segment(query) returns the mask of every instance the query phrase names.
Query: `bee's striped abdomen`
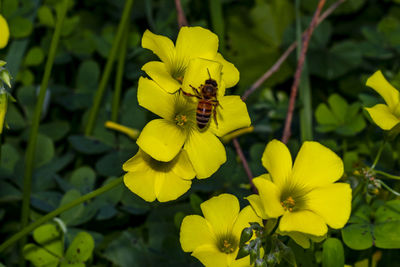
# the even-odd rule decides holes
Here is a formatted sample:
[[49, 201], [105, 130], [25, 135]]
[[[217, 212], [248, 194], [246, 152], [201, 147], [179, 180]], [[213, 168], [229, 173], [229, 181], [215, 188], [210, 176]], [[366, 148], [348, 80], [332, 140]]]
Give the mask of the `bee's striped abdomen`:
[[196, 114], [196, 118], [197, 126], [200, 128], [198, 129], [203, 129], [208, 123], [210, 119], [212, 111], [213, 106], [211, 102], [207, 100], [201, 99], [198, 103]]

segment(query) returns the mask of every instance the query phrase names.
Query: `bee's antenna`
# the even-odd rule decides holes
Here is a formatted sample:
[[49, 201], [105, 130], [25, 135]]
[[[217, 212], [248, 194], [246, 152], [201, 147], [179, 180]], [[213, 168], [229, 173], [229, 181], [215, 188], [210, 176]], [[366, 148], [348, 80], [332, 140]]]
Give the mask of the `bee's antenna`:
[[210, 80], [211, 78], [211, 77], [208, 67], [207, 70]]

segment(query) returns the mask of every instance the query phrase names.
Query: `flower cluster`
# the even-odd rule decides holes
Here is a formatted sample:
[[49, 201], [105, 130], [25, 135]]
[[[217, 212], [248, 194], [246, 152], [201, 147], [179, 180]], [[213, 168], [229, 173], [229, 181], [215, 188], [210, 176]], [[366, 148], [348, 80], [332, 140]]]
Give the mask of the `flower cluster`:
[[124, 179], [125, 183], [130, 190], [146, 200], [151, 201], [155, 200], [164, 201], [174, 200], [186, 192], [191, 187], [191, 180], [196, 176], [200, 179], [209, 178], [226, 160], [225, 148], [218, 138], [234, 130], [250, 126], [250, 120], [246, 106], [239, 96], [225, 96], [225, 89], [234, 86], [239, 80], [239, 71], [218, 53], [218, 37], [208, 30], [200, 27], [182, 27], [180, 31], [175, 45], [166, 37], [154, 34], [149, 31], [145, 32], [142, 39], [142, 46], [153, 51], [162, 60], [148, 62], [142, 68], [150, 78], [140, 77], [138, 85], [138, 104], [160, 117], [149, 122], [143, 129], [137, 141], [141, 151], [124, 165], [124, 170], [128, 172]]

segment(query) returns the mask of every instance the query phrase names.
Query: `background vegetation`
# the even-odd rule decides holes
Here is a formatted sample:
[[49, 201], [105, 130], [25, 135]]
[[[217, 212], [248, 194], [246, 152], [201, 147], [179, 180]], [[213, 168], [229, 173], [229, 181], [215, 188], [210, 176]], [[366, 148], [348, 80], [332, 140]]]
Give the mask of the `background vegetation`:
[[[138, 151], [135, 141], [125, 135], [105, 128], [104, 123], [112, 118], [113, 94], [122, 76], [122, 94], [113, 119], [126, 126], [140, 130], [153, 115], [137, 105], [136, 94], [138, 77], [142, 76], [141, 65], [157, 57], [140, 46], [141, 36], [146, 29], [175, 39], [179, 29], [174, 1], [135, 0], [128, 20], [129, 26], [122, 35], [122, 43], [126, 42], [126, 53], [123, 45], [118, 47], [105, 92], [91, 137], [84, 135], [95, 93], [102, 78], [124, 8], [124, 0], [70, 0], [42, 110], [33, 171], [30, 220], [34, 220], [68, 202], [114, 180], [123, 175], [121, 165]], [[365, 181], [357, 175], [365, 165], [372, 165], [384, 133], [370, 119], [364, 109], [382, 101], [376, 93], [365, 85], [366, 78], [380, 68], [395, 87], [400, 88], [400, 0], [346, 0], [316, 28], [310, 42], [296, 106], [289, 147], [294, 155], [303, 140], [316, 140], [329, 147], [343, 158], [347, 177], [354, 188]], [[211, 178], [194, 182], [190, 191], [176, 201], [165, 203], [147, 203], [121, 185], [102, 195], [61, 214], [55, 223], [65, 230], [64, 237], [56, 230], [65, 246], [65, 253], [78, 233], [84, 230], [95, 240], [93, 254], [89, 253], [87, 264], [93, 266], [201, 266], [198, 261], [181, 250], [179, 240], [180, 221], [187, 214], [200, 214], [199, 204], [210, 197], [223, 192], [234, 193], [240, 200], [251, 193], [249, 181], [233, 145], [230, 141], [226, 144], [228, 161]], [[0, 53], [14, 79], [11, 93], [18, 102], [10, 104], [6, 119], [9, 126], [2, 135], [0, 174], [0, 238], [2, 242], [21, 229], [20, 219], [25, 156], [39, 88], [45, 69], [45, 64], [60, 9], [58, 0], [1, 0], [0, 12], [10, 24], [11, 41]], [[318, 4], [318, 0], [263, 0], [245, 1], [223, 0], [182, 0], [182, 6], [190, 26], [199, 25], [216, 32], [220, 39], [220, 52], [240, 70], [241, 80], [229, 93], [241, 95], [263, 74], [268, 70], [292, 43], [300, 40], [299, 33], [307, 28]], [[351, 223], [356, 230], [333, 231], [330, 235], [344, 241], [344, 257], [346, 264], [354, 264], [365, 259], [372, 259], [380, 266], [400, 266], [400, 254], [395, 249], [400, 248], [400, 226], [383, 230], [383, 236], [375, 235], [383, 224], [374, 215], [389, 216], [381, 210], [396, 196], [378, 187], [378, 192], [362, 188], [354, 203]], [[246, 100], [255, 131], [238, 138], [254, 177], [265, 172], [260, 161], [266, 143], [273, 138], [281, 138], [298, 54], [295, 50], [273, 75]], [[394, 173], [399, 169], [400, 143], [396, 139], [385, 146], [377, 169]], [[307, 252], [290, 242], [300, 266], [313, 266], [321, 263], [323, 244], [317, 244]], [[18, 246], [14, 245], [0, 254], [0, 261], [7, 266], [16, 265], [21, 258]], [[400, 225], [400, 202], [392, 202], [391, 220]], [[28, 242], [45, 246], [34, 236], [30, 236]], [[394, 190], [400, 190], [399, 182], [387, 181]], [[336, 2], [328, 0], [323, 11]]]

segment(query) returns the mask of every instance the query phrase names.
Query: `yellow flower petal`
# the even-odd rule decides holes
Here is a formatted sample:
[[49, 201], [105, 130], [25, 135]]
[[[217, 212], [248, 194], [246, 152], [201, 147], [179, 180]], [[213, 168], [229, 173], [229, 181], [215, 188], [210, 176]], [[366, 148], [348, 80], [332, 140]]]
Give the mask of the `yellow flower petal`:
[[149, 169], [142, 171], [134, 172], [129, 172], [124, 175], [124, 182], [126, 186], [134, 193], [141, 197], [146, 201], [151, 202], [155, 200], [156, 198], [154, 187], [156, 172], [155, 172], [149, 168]]
[[153, 33], [148, 30], [146, 30], [142, 38], [142, 47], [153, 51], [161, 60], [162, 61], [168, 65], [166, 66], [171, 66], [173, 63], [175, 56], [175, 48], [173, 43], [170, 39], [166, 37], [161, 35], [157, 35]]
[[293, 239], [296, 243], [305, 249], [311, 248], [310, 247], [310, 240], [309, 235], [303, 233], [297, 232], [284, 232], [286, 233], [281, 233], [282, 235], [286, 235]]
[[[270, 218], [276, 218], [280, 216], [284, 213], [284, 209], [280, 203], [281, 202], [280, 197], [280, 192], [278, 188], [275, 184], [268, 180], [262, 177], [258, 177], [252, 180], [257, 189], [259, 193], [264, 209], [264, 213]], [[267, 219], [266, 217], [262, 219]]]
[[321, 236], [327, 233], [327, 227], [322, 217], [308, 210], [300, 210], [302, 211], [290, 212], [286, 212], [281, 218], [279, 226], [279, 230], [283, 232], [300, 232], [317, 236]]
[[262, 203], [260, 196], [256, 194], [253, 194], [245, 198], [249, 201], [249, 202], [251, 206], [257, 215], [262, 218], [265, 219], [269, 218], [267, 214], [265, 213], [265, 209]]
[[238, 83], [240, 76], [239, 72], [235, 66], [231, 63], [225, 60], [221, 54], [219, 52], [213, 60], [217, 61], [223, 65], [222, 72], [222, 79], [225, 83], [227, 89], [234, 86]]
[[216, 125], [214, 118], [212, 117], [210, 128], [217, 136], [222, 136], [234, 130], [250, 126], [251, 123], [246, 104], [242, 101], [240, 97], [231, 95], [232, 96], [225, 96], [219, 99], [220, 106], [217, 107], [217, 116], [218, 128]]
[[387, 105], [382, 104], [378, 104], [370, 108], [365, 108], [371, 117], [372, 119], [378, 126], [384, 130], [389, 130], [399, 123], [400, 123], [400, 119], [395, 116], [391, 111]]
[[178, 158], [176, 164], [172, 167], [171, 171], [183, 179], [189, 180], [194, 178], [196, 174], [185, 150], [181, 150], [181, 151], [178, 156]]
[[183, 251], [188, 252], [192, 252], [198, 247], [207, 244], [215, 244], [215, 236], [207, 221], [203, 217], [196, 215], [189, 215], [184, 218], [181, 225], [180, 232], [180, 241]]
[[231, 232], [234, 223], [239, 213], [240, 208], [238, 200], [234, 195], [228, 194], [222, 194], [212, 198], [204, 202], [200, 206], [202, 211], [205, 218], [210, 224], [211, 227], [216, 235], [223, 235]]
[[327, 185], [336, 181], [343, 175], [343, 162], [335, 153], [326, 147], [316, 142], [308, 141], [303, 143], [297, 156], [293, 167], [292, 174], [293, 183], [303, 187], [315, 187]]
[[204, 246], [197, 247], [193, 252], [191, 255], [197, 258], [204, 266], [209, 267], [229, 267], [230, 255], [226, 254], [218, 250], [218, 248], [214, 245], [202, 245]]
[[275, 139], [268, 143], [263, 154], [262, 158], [262, 162], [263, 166], [267, 169], [274, 183], [281, 189], [283, 185], [287, 181], [292, 171], [292, 158], [290, 152], [285, 144]]
[[180, 31], [177, 38], [176, 45], [176, 55], [177, 59], [175, 63], [179, 65], [186, 66], [189, 64], [189, 60], [196, 57], [208, 59], [212, 59], [216, 56], [218, 48], [218, 38], [215, 34], [208, 30], [201, 27], [181, 27]]
[[193, 87], [197, 89], [201, 95], [201, 91], [200, 87], [205, 84], [206, 80], [212, 79], [216, 81], [218, 89], [217, 90], [217, 99], [223, 96], [225, 92], [225, 88], [224, 84], [221, 84], [221, 71], [223, 66], [217, 61], [208, 60], [203, 58], [193, 58], [190, 62], [187, 68], [182, 84], [182, 90], [188, 93], [192, 94], [196, 94]]
[[9, 28], [7, 22], [1, 14], [0, 16], [0, 49], [4, 48], [7, 44], [9, 39], [10, 31], [9, 33]]
[[[230, 265], [228, 266], [231, 267], [246, 267], [253, 266], [250, 263], [250, 256], [245, 256], [247, 257], [241, 258], [242, 259], [232, 261]], [[236, 254], [235, 256], [237, 256]]]
[[233, 226], [232, 234], [239, 240], [240, 238], [241, 233], [243, 229], [250, 226], [249, 222], [258, 222], [260, 225], [262, 222], [261, 218], [255, 213], [251, 206], [247, 206], [240, 211], [235, 222]]
[[373, 88], [375, 91], [379, 93], [388, 105], [391, 111], [394, 112], [397, 107], [399, 104], [400, 100], [400, 96], [399, 91], [394, 88], [385, 78], [380, 70], [379, 70], [373, 74], [367, 81], [366, 85]]
[[159, 202], [164, 202], [174, 200], [181, 196], [189, 190], [192, 182], [189, 180], [185, 180], [178, 176], [172, 172], [161, 172], [156, 174], [154, 188], [155, 194]]
[[148, 166], [143, 159], [142, 154], [144, 152], [139, 149], [139, 150], [134, 156], [124, 163], [122, 167], [124, 171], [131, 172], [147, 170]]
[[163, 89], [167, 92], [170, 93], [174, 93], [179, 90], [181, 84], [176, 80], [172, 77], [165, 63], [157, 61], [150, 61], [143, 66], [142, 69], [148, 75]]
[[187, 140], [185, 144], [184, 148], [187, 152], [190, 160], [197, 175], [197, 178], [200, 179], [207, 178], [217, 171], [220, 166], [226, 161], [226, 152], [224, 147], [218, 138], [213, 134], [209, 131], [201, 132], [196, 131], [192, 131]]
[[146, 78], [140, 77], [138, 84], [138, 101], [139, 105], [147, 109], [161, 117], [166, 119], [173, 120], [174, 115], [174, 105], [177, 96], [168, 93], [160, 87], [153, 81]]
[[323, 187], [317, 188], [308, 193], [306, 203], [307, 209], [311, 210], [322, 217], [329, 226], [335, 229], [341, 228], [345, 225], [349, 218], [351, 210], [352, 191], [349, 184], [343, 183], [336, 183]]
[[173, 123], [168, 121], [164, 119], [155, 119], [146, 124], [137, 140], [137, 143], [140, 148], [154, 159], [165, 162], [170, 161], [178, 154], [182, 147], [186, 139], [186, 136], [183, 129], [179, 127]]

